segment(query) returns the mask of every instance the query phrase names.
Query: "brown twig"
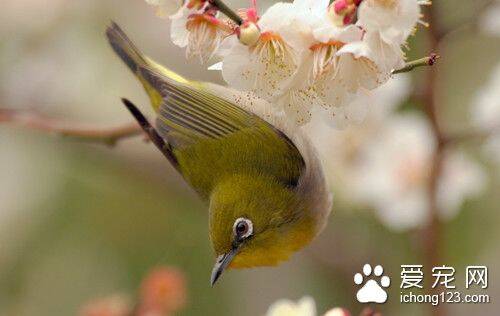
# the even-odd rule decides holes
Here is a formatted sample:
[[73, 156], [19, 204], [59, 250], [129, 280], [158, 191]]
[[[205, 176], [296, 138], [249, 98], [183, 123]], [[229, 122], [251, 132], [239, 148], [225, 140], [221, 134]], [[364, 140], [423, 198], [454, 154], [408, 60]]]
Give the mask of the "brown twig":
[[[439, 179], [441, 177], [446, 146], [445, 137], [440, 125], [439, 112], [436, 101], [437, 97], [437, 88], [439, 67], [431, 67], [427, 73], [427, 80], [425, 80], [423, 100], [424, 110], [431, 124], [433, 135], [437, 144], [433, 154], [429, 180], [427, 190], [428, 203], [429, 207], [428, 212], [429, 223], [421, 231], [424, 261], [425, 265], [427, 280], [431, 280], [432, 276], [432, 267], [441, 265], [441, 253], [440, 249], [441, 245], [442, 227], [439, 217], [438, 193]], [[431, 51], [437, 51], [439, 44], [440, 27], [434, 6], [427, 7], [426, 17], [430, 23], [429, 28], [428, 37]], [[431, 309], [430, 313], [435, 316], [443, 316], [447, 314], [443, 303], [439, 306]], [[438, 292], [439, 288], [429, 289], [431, 295]]]
[[399, 69], [392, 71], [392, 74], [397, 74], [410, 72], [416, 68], [426, 66], [431, 66], [435, 65], [435, 64], [440, 57], [439, 55], [435, 53], [431, 53], [429, 56], [416, 60], [408, 62], [405, 66]]
[[221, 0], [209, 0], [209, 1], [212, 5], [216, 7], [223, 13], [232, 20], [238, 25], [241, 25], [243, 22], [242, 18], [234, 11]]
[[74, 139], [86, 142], [99, 143], [110, 146], [114, 145], [120, 140], [140, 135], [143, 133], [139, 125], [134, 122], [111, 128], [102, 128], [77, 126], [45, 117], [32, 111], [21, 111], [10, 109], [0, 108], [0, 123], [7, 123], [31, 129]]
[[476, 141], [480, 142], [495, 134], [500, 134], [500, 126], [489, 129], [491, 130], [475, 130], [463, 132], [459, 132], [449, 135], [445, 139], [446, 145], [452, 145], [465, 142]]

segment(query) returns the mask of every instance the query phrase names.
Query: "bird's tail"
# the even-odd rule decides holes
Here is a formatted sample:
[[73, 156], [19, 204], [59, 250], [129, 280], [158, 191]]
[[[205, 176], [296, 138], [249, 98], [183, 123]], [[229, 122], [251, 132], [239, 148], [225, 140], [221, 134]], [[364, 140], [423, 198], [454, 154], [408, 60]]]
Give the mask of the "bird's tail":
[[138, 74], [139, 67], [143, 67], [148, 66], [148, 62], [144, 56], [116, 23], [112, 22], [111, 26], [108, 27], [106, 31], [106, 35], [111, 46], [117, 55], [121, 58], [134, 74]]
[[187, 83], [187, 80], [174, 72], [158, 64], [141, 53], [139, 50], [120, 27], [115, 23], [113, 21], [106, 31], [106, 35], [111, 46], [116, 53], [124, 62], [142, 83], [151, 100], [152, 105], [156, 112], [163, 101], [158, 81], [154, 82], [147, 77], [143, 76], [144, 70], [157, 74], [160, 78], [162, 77], [180, 83]]

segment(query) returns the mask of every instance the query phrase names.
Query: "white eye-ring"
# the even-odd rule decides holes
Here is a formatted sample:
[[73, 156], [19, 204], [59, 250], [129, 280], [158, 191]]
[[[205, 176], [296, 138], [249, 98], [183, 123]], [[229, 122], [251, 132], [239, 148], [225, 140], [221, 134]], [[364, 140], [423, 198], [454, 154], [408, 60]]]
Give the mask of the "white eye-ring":
[[243, 239], [247, 238], [253, 234], [253, 225], [252, 221], [246, 218], [240, 218], [236, 219], [233, 226], [233, 230], [236, 237], [240, 239]]

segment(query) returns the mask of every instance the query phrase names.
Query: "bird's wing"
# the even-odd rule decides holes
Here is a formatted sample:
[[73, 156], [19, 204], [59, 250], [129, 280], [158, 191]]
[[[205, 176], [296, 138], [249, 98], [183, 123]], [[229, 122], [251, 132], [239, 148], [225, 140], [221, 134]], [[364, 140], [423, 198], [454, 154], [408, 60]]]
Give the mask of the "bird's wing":
[[143, 68], [141, 72], [143, 77], [163, 96], [163, 102], [159, 109], [156, 124], [159, 134], [167, 140], [173, 148], [174, 153], [179, 162], [181, 171], [194, 187], [200, 186], [209, 191], [216, 175], [206, 178], [195, 173], [206, 174], [208, 169], [218, 176], [243, 172], [268, 175], [278, 181], [288, 186], [295, 186], [305, 166], [304, 160], [296, 146], [285, 134], [261, 118], [206, 90], [198, 83], [181, 83], [177, 80], [173, 80], [151, 69]]

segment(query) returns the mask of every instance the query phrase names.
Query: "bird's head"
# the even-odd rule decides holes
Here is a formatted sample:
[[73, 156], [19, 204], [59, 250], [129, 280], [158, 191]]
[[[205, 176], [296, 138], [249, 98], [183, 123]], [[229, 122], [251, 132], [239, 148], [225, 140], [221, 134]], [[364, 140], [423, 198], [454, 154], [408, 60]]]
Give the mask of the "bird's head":
[[294, 190], [270, 178], [263, 176], [249, 176], [237, 175], [219, 184], [213, 192], [210, 199], [210, 236], [217, 259], [213, 269], [211, 282], [212, 286], [226, 268], [245, 268], [261, 266], [273, 266], [284, 260], [288, 259], [291, 254], [309, 243], [315, 234], [315, 222], [306, 210], [304, 204], [297, 195]]

